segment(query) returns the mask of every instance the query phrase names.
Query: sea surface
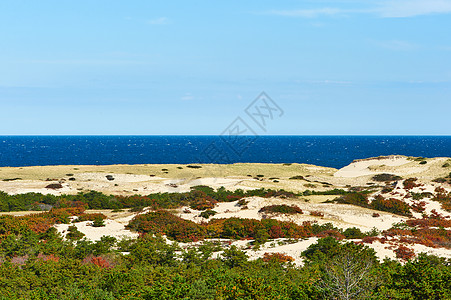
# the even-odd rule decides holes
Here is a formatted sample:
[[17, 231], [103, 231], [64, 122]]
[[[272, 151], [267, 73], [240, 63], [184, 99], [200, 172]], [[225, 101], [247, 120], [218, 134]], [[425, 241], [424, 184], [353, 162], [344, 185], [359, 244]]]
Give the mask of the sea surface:
[[399, 155], [433, 157], [451, 157], [451, 136], [0, 136], [0, 166], [69, 165], [145, 164], [154, 164], [231, 163], [241, 162], [260, 163], [305, 163], [337, 168], [345, 166], [357, 159], [395, 154]]

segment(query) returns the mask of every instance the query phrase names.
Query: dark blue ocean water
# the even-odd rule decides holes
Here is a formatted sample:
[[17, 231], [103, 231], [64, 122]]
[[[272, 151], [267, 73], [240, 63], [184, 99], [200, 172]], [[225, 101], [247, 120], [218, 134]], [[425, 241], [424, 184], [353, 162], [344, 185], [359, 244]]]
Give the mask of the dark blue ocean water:
[[64, 165], [73, 164], [105, 165], [110, 164], [143, 164], [176, 163], [182, 164], [197, 163], [227, 163], [242, 162], [265, 163], [306, 163], [338, 168], [345, 166], [356, 159], [395, 154], [414, 156], [434, 157], [443, 156], [451, 157], [451, 136], [261, 136], [255, 137], [247, 136], [95, 136], [0, 136], [0, 166]]

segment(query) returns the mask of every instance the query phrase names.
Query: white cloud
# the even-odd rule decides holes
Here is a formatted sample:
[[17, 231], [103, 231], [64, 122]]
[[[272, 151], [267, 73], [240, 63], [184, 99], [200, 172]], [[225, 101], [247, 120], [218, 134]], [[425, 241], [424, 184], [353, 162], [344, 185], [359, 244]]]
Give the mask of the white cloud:
[[15, 63], [32, 64], [45, 64], [50, 65], [48, 64], [63, 65], [136, 65], [149, 64], [149, 61], [136, 60], [114, 59], [109, 60], [103, 59], [55, 59], [49, 60], [41, 59], [34, 59], [36, 60], [31, 60], [15, 61]]
[[168, 18], [164, 17], [160, 17], [158, 18], [152, 19], [147, 22], [148, 24], [155, 25], [166, 25], [170, 23]]
[[181, 100], [186, 101], [193, 100], [196, 98], [190, 94], [192, 93], [185, 93], [185, 95], [181, 97]]
[[[308, 9], [280, 10], [272, 10], [263, 13], [265, 14], [291, 17], [312, 18], [316, 18], [326, 16], [332, 17], [330, 16], [357, 14], [363, 14], [376, 15], [383, 18], [403, 18], [434, 14], [447, 14], [451, 13], [451, 0], [379, 0], [375, 1], [368, 1], [354, 2], [359, 5], [359, 7], [351, 8], [347, 4], [347, 8], [331, 7], [323, 7]], [[348, 4], [349, 2], [338, 1]]]
[[451, 0], [394, 0], [392, 1], [385, 1], [381, 2], [379, 7], [376, 10], [380, 16], [388, 18], [401, 18], [418, 16], [422, 15], [437, 14], [446, 14], [451, 13]]
[[336, 15], [346, 13], [346, 11], [341, 9], [325, 7], [326, 8], [310, 9], [288, 10], [275, 10], [267, 12], [266, 14], [277, 15], [282, 16], [297, 17], [310, 18], [314, 18], [325, 15], [328, 16]]
[[298, 83], [305, 83], [317, 85], [352, 85], [353, 83], [352, 81], [340, 80], [332, 80], [327, 79], [323, 80], [309, 80], [305, 81], [301, 80], [302, 81], [295, 81]]
[[379, 41], [371, 40], [370, 42], [375, 45], [389, 50], [402, 51], [409, 51], [414, 50], [418, 48], [418, 46], [414, 44], [407, 41], [399, 40], [395, 40]]

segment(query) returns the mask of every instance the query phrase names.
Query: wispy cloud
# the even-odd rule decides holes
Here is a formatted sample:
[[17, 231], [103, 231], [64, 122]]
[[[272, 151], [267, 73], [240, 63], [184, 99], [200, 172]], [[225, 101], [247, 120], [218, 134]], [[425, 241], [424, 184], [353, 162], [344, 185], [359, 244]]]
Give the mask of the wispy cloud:
[[446, 14], [451, 13], [451, 0], [397, 0], [395, 1], [384, 1], [379, 4], [379, 8], [375, 9], [377, 10], [381, 17], [392, 18], [398, 18], [413, 17], [422, 15], [439, 14]]
[[331, 85], [348, 86], [354, 84], [354, 82], [353, 81], [343, 80], [336, 80], [324, 79], [322, 80], [295, 80], [294, 82], [299, 84], [303, 84], [322, 85]]
[[148, 64], [151, 62], [139, 60], [125, 60], [117, 59], [113, 60], [93, 59], [60, 59], [44, 60], [37, 59], [35, 60], [14, 61], [16, 62], [14, 63], [35, 64], [58, 65], [137, 65]]
[[290, 17], [313, 18], [339, 16], [358, 14], [362, 14], [375, 15], [382, 18], [403, 18], [435, 14], [447, 14], [451, 13], [451, 0], [379, 0], [375, 1], [355, 1], [356, 8], [349, 7], [349, 2], [343, 2], [343, 4], [348, 4], [346, 8], [336, 7], [323, 7], [304, 9], [280, 10], [274, 10], [263, 12], [265, 14]]
[[155, 25], [166, 25], [170, 23], [169, 19], [165, 17], [160, 17], [158, 18], [152, 19], [147, 21], [148, 24]]
[[401, 40], [395, 40], [379, 41], [371, 40], [370, 42], [375, 45], [385, 49], [397, 51], [409, 51], [414, 50], [418, 48], [418, 45], [412, 43], [407, 41]]
[[185, 93], [185, 95], [181, 97], [181, 100], [186, 101], [193, 100], [196, 98], [190, 93]]
[[346, 13], [346, 11], [341, 9], [336, 8], [324, 7], [326, 8], [310, 9], [287, 10], [274, 10], [266, 12], [264, 13], [266, 14], [284, 16], [293, 17], [314, 18], [322, 16], [331, 16]]

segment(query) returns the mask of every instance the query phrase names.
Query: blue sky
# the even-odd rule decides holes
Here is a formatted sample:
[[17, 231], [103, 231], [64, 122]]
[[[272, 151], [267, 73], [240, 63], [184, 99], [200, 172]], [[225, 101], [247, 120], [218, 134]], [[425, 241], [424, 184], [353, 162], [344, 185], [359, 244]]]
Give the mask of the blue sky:
[[451, 0], [425, 0], [261, 1], [102, 1], [47, 1], [1, 0], [0, 8], [0, 135], [35, 134], [219, 134], [239, 115], [253, 127], [251, 120], [246, 119], [245, 108], [264, 90], [284, 111], [283, 116], [268, 123], [267, 131], [257, 134], [332, 135], [353, 134], [364, 135], [431, 134], [448, 135], [451, 127], [451, 34]]

